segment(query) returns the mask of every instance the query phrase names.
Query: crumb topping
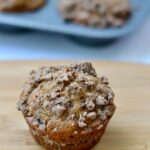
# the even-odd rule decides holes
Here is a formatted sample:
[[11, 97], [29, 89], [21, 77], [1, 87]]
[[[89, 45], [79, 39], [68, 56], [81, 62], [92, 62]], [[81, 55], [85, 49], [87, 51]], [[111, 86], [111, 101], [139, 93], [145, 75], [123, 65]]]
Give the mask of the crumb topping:
[[92, 120], [96, 119], [97, 114], [95, 113], [97, 112], [90, 112], [87, 114], [87, 118], [92, 119]]
[[94, 102], [93, 102], [89, 100], [85, 102], [85, 104], [87, 108], [89, 111], [94, 109], [95, 107], [95, 106]]
[[[94, 27], [105, 27], [112, 26], [116, 27], [121, 26], [128, 20], [131, 14], [132, 8], [131, 10], [131, 5], [129, 1], [130, 0], [60, 0], [60, 10], [61, 14], [66, 21], [73, 21], [73, 22], [82, 24]], [[106, 79], [105, 77], [104, 80]]]
[[85, 123], [85, 116], [84, 118], [81, 114], [78, 121], [78, 124], [81, 129], [82, 128], [86, 126], [88, 125]]
[[[90, 130], [93, 122], [99, 119], [101, 123], [107, 119], [107, 118], [112, 116], [115, 110], [115, 106], [113, 102], [114, 94], [109, 85], [108, 79], [104, 77], [98, 77], [95, 71], [90, 62], [83, 62], [79, 63], [66, 65], [46, 67], [42, 67], [36, 71], [34, 70], [30, 72], [30, 75], [23, 88], [21, 95], [20, 100], [17, 105], [18, 109], [22, 111], [24, 115], [34, 126], [38, 126], [41, 130], [45, 130], [49, 124], [58, 124], [60, 121], [62, 125], [66, 121], [72, 120], [74, 125], [72, 126], [77, 126], [82, 129]], [[53, 131], [56, 132], [58, 131], [58, 127], [56, 126]], [[77, 135], [77, 131], [73, 133]]]

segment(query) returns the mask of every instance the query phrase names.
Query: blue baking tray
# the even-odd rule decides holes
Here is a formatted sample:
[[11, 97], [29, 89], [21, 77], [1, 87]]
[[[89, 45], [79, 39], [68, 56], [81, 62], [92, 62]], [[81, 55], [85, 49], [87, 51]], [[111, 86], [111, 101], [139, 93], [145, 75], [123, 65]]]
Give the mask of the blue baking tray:
[[74, 39], [80, 42], [87, 43], [92, 43], [92, 44], [104, 42], [113, 41], [113, 40], [121, 37], [131, 33], [140, 26], [148, 15], [150, 10], [150, 0], [131, 0], [131, 2], [133, 9], [133, 14], [127, 23], [123, 26], [119, 28], [111, 28], [103, 29], [86, 27], [84, 26], [71, 23], [67, 23], [63, 21], [62, 17], [61, 17], [57, 8], [58, 4], [58, 0], [48, 0], [48, 3], [43, 8], [39, 10], [34, 12], [22, 13], [17, 14], [15, 13], [0, 13], [0, 24], [7, 25], [15, 27], [27, 28], [32, 29], [41, 30], [49, 32], [54, 32], [63, 34], [68, 35], [73, 39]]

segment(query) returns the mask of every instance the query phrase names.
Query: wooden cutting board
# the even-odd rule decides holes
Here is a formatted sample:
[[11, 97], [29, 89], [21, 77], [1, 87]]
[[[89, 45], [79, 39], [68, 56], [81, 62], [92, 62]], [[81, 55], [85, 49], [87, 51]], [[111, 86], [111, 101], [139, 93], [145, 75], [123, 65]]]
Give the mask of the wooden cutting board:
[[[93, 63], [99, 75], [103, 75], [108, 77], [110, 81], [112, 87], [115, 92], [115, 102], [117, 106], [117, 110], [109, 125], [107, 130], [102, 139], [98, 144], [93, 150], [150, 150], [150, 65], [130, 64], [108, 62], [100, 62], [98, 61]], [[28, 75], [29, 71], [34, 68], [38, 68], [40, 66], [67, 63], [61, 61], [57, 62], [52, 61], [46, 62], [42, 61], [34, 62], [0, 62], [0, 150], [43, 150], [33, 139], [30, 134], [27, 126], [23, 118], [21, 113], [16, 110], [16, 103], [19, 99], [20, 91], [21, 87], [25, 80]]]

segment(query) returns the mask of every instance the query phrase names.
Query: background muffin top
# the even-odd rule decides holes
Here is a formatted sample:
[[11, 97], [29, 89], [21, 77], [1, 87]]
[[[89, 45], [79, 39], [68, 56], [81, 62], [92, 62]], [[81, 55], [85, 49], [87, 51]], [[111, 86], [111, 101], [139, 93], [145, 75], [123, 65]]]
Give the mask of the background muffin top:
[[123, 25], [128, 19], [132, 11], [131, 8], [130, 2], [127, 0], [60, 0], [60, 11], [65, 20], [69, 21], [73, 21], [73, 22], [90, 26], [96, 27], [119, 26]]

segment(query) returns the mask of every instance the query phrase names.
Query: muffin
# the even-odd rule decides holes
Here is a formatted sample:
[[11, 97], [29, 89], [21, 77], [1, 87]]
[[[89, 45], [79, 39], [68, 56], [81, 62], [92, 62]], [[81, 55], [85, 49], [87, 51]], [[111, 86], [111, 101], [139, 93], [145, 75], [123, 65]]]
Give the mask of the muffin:
[[114, 97], [114, 94], [109, 85], [107, 78], [103, 77], [98, 77], [95, 70], [90, 62], [81, 62], [72, 64], [57, 66], [43, 67], [35, 71], [36, 70], [31, 71], [29, 77], [26, 82], [23, 88], [21, 95], [20, 100], [17, 104], [18, 109], [21, 111], [28, 125], [33, 136], [39, 144], [43, 146], [49, 150], [87, 150], [93, 147], [99, 140], [102, 136], [107, 126], [110, 119], [114, 113], [116, 108], [113, 101]]
[[43, 6], [44, 5], [46, 0], [0, 0], [0, 11], [3, 12], [19, 12], [28, 11], [32, 11], [37, 9]]
[[118, 27], [124, 25], [129, 18], [132, 12], [131, 5], [129, 2], [129, 0], [58, 0], [60, 1], [59, 5], [59, 9], [61, 14], [65, 21], [69, 21], [80, 24], [93, 27]]

